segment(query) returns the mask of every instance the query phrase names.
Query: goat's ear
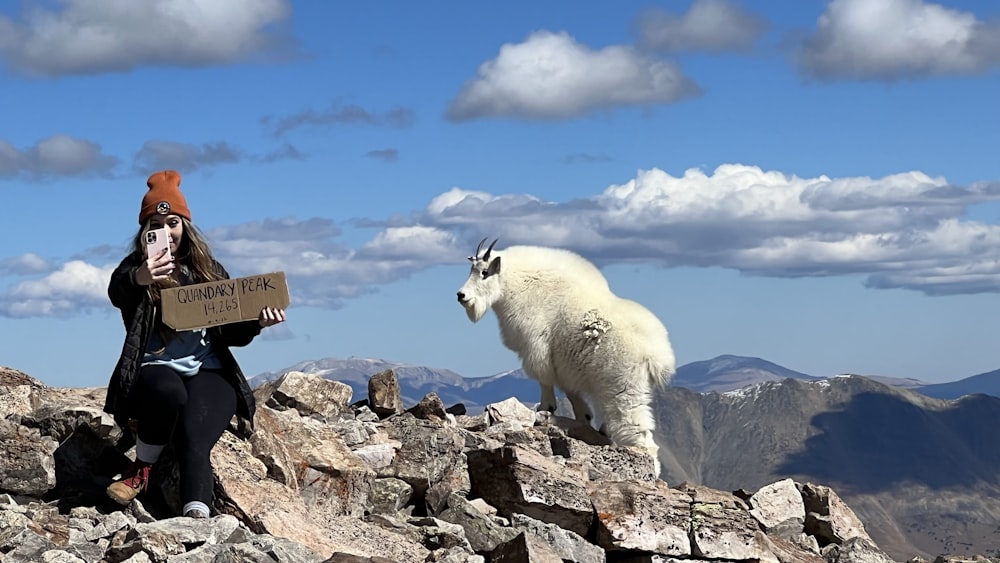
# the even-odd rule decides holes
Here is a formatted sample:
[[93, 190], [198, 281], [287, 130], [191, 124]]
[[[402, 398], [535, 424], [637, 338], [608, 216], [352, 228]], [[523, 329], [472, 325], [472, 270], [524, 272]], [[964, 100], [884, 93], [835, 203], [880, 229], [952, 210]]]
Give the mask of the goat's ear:
[[499, 274], [501, 270], [501, 257], [497, 256], [489, 263], [488, 270], [488, 276], [493, 276], [491, 275]]

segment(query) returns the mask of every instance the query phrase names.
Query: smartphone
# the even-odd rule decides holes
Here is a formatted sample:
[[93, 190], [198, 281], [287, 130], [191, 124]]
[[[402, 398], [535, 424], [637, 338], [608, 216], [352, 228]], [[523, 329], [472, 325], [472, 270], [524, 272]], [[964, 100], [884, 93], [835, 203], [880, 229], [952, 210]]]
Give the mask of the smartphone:
[[145, 234], [145, 238], [147, 257], [157, 257], [166, 248], [166, 258], [171, 259], [170, 246], [170, 238], [168, 228], [149, 229]]

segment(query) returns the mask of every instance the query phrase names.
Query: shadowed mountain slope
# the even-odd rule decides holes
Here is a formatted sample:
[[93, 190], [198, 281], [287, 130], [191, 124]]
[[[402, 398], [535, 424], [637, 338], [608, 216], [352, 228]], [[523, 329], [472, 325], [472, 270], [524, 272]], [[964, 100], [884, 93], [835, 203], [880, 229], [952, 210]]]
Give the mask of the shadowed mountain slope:
[[987, 552], [1000, 548], [1000, 537], [993, 533], [1000, 525], [1000, 431], [1000, 399], [979, 395], [953, 401], [935, 399], [859, 376], [845, 376], [811, 383], [793, 379], [760, 384], [736, 392], [698, 394], [675, 386], [661, 391], [655, 403], [663, 478], [669, 482], [690, 481], [718, 488], [756, 487], [779, 478], [812, 479], [833, 483], [861, 515], [873, 537], [888, 550], [906, 551], [911, 546], [928, 554], [965, 549]]

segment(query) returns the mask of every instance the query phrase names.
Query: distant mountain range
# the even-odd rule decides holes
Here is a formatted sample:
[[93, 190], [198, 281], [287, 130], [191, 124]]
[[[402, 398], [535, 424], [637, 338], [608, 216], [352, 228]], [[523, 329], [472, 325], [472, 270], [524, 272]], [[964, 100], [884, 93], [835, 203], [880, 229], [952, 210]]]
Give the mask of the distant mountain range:
[[471, 413], [480, 412], [487, 405], [513, 396], [527, 403], [537, 402], [539, 394], [538, 384], [527, 377], [520, 369], [481, 378], [465, 378], [449, 370], [424, 367], [378, 359], [350, 357], [346, 359], [329, 358], [298, 363], [276, 372], [265, 372], [250, 379], [249, 383], [254, 388], [263, 383], [277, 378], [288, 371], [297, 371], [314, 374], [352, 386], [354, 402], [368, 397], [368, 380], [373, 375], [392, 368], [399, 381], [403, 402], [407, 405], [415, 404], [431, 391], [436, 392], [447, 406], [463, 402]]
[[995, 370], [956, 381], [936, 384], [928, 384], [915, 389], [920, 393], [931, 397], [947, 399], [956, 398], [977, 393], [1000, 397], [1000, 370]]
[[[356, 401], [367, 396], [367, 381], [373, 374], [392, 368], [400, 381], [404, 402], [409, 403], [418, 401], [430, 391], [436, 391], [446, 404], [463, 403], [472, 410], [514, 396], [531, 405], [539, 400], [539, 386], [518, 369], [482, 378], [466, 378], [452, 371], [377, 359], [351, 357], [346, 359], [329, 358], [299, 362], [282, 370], [262, 373], [250, 379], [251, 387], [272, 380], [289, 371], [312, 373], [351, 385]], [[826, 378], [801, 373], [760, 358], [731, 355], [722, 355], [708, 360], [692, 362], [679, 367], [670, 385], [701, 393], [708, 392], [724, 393], [771, 381], [778, 381], [788, 378], [804, 381], [819, 381]], [[913, 390], [930, 397], [945, 399], [954, 399], [966, 395], [978, 393], [1000, 397], [1000, 369], [948, 383], [931, 384], [917, 379], [864, 375], [870, 379], [893, 387]]]
[[712, 359], [685, 364], [679, 367], [671, 384], [676, 387], [681, 387], [697, 392], [725, 392], [760, 383], [788, 378], [810, 381], [822, 379], [795, 371], [759, 358], [729, 355], [723, 355]]

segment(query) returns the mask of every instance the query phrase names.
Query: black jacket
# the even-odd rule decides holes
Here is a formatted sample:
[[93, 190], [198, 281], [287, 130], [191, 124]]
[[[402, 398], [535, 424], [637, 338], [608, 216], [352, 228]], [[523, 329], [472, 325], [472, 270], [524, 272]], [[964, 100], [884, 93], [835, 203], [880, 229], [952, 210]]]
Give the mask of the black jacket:
[[[157, 317], [154, 305], [145, 286], [136, 284], [134, 274], [144, 259], [143, 253], [137, 251], [125, 257], [112, 274], [108, 289], [108, 295], [113, 305], [120, 309], [126, 333], [121, 354], [108, 385], [104, 411], [113, 415], [115, 422], [129, 435], [127, 422], [132, 415], [129, 408], [129, 396]], [[256, 406], [254, 396], [229, 346], [246, 346], [260, 333], [262, 328], [257, 320], [251, 320], [208, 328], [212, 349], [222, 362], [224, 374], [237, 393], [237, 413], [246, 429], [252, 430]], [[220, 264], [216, 263], [219, 273], [227, 279], [228, 274]]]

